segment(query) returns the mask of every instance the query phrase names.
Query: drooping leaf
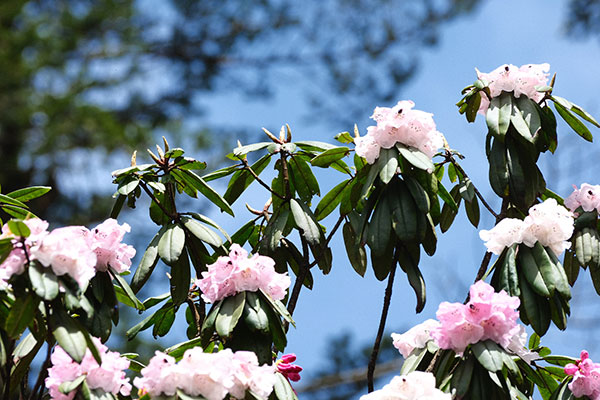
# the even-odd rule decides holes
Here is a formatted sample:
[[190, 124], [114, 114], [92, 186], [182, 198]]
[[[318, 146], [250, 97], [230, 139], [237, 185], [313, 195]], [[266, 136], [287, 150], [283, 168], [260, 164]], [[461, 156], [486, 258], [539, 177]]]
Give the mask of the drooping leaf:
[[13, 338], [17, 338], [34, 319], [37, 306], [39, 302], [39, 298], [30, 293], [26, 296], [14, 302], [3, 325], [3, 327], [9, 337]]
[[132, 278], [130, 286], [135, 294], [138, 292], [149, 278], [151, 275], [158, 261], [158, 244], [162, 235], [166, 228], [163, 227], [153, 238], [146, 249]]
[[567, 109], [558, 102], [554, 102], [555, 109], [567, 124], [580, 136], [589, 142], [593, 142], [593, 137], [591, 133], [588, 128]]
[[320, 243], [323, 236], [318, 223], [313, 213], [305, 204], [294, 199], [290, 199], [290, 208], [296, 224], [302, 231], [302, 236], [306, 239], [309, 244], [315, 245]]
[[223, 243], [221, 239], [218, 234], [211, 229], [205, 226], [199, 222], [191, 218], [185, 217], [181, 217], [181, 221], [184, 227], [191, 233], [196, 237], [201, 240], [210, 245], [217, 247], [221, 246]]
[[[256, 179], [247, 169], [236, 171], [230, 180], [226, 191], [223, 197], [229, 204], [233, 204], [239, 197], [250, 185]], [[269, 164], [272, 154], [267, 154], [259, 159], [250, 166], [250, 168], [258, 177], [262, 173]]]
[[428, 171], [434, 171], [434, 165], [430, 158], [425, 154], [419, 150], [415, 148], [406, 146], [400, 143], [397, 143], [396, 146], [400, 155], [416, 168]]
[[340, 183], [330, 190], [321, 200], [317, 205], [315, 212], [315, 216], [318, 221], [322, 220], [332, 212], [342, 200], [345, 191], [349, 189], [351, 180], [349, 179]]
[[240, 292], [234, 296], [225, 298], [217, 314], [215, 322], [215, 331], [223, 338], [229, 338], [242, 315], [246, 301], [245, 292]]
[[182, 227], [176, 223], [170, 223], [160, 237], [157, 246], [158, 253], [161, 258], [166, 264], [170, 265], [176, 261], [180, 256], [183, 250], [185, 242], [185, 233]]
[[44, 268], [39, 263], [34, 261], [35, 262], [30, 263], [28, 270], [29, 276], [33, 290], [41, 298], [48, 301], [52, 300], [58, 296], [59, 290], [59, 286], [57, 278], [55, 274], [51, 272], [50, 268]]

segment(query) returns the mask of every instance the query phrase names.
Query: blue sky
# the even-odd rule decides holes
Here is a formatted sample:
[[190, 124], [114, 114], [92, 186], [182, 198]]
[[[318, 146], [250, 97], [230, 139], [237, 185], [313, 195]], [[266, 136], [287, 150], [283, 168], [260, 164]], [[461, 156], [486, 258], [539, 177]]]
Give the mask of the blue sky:
[[[397, 100], [412, 99], [418, 109], [433, 113], [439, 130], [445, 135], [451, 147], [457, 149], [467, 158], [461, 163], [477, 187], [498, 208], [487, 179], [487, 161], [484, 154], [485, 122], [480, 118], [473, 124], [468, 124], [463, 116], [459, 115], [454, 104], [460, 99], [460, 89], [476, 80], [475, 67], [487, 73], [501, 64], [551, 63], [551, 73], [558, 72], [555, 93], [579, 104], [594, 115], [600, 116], [600, 103], [594, 97], [599, 88], [600, 49], [596, 41], [569, 38], [564, 35], [565, 2], [537, 0], [532, 1], [506, 0], [487, 2], [475, 13], [442, 27], [439, 46], [422, 52], [421, 65], [416, 78], [398, 92]], [[314, 270], [314, 291], [303, 290], [294, 317], [298, 327], [290, 330], [288, 351], [297, 353], [299, 363], [309, 372], [321, 364], [327, 339], [346, 331], [352, 332], [359, 343], [371, 343], [375, 337], [386, 283], [377, 281], [370, 270], [363, 279], [351, 269], [340, 239], [332, 241], [334, 252], [334, 267], [327, 277]], [[421, 266], [428, 288], [427, 304], [422, 314], [414, 315], [415, 299], [403, 273], [397, 274], [387, 328], [405, 329], [434, 315], [440, 301], [462, 301], [476, 273], [485, 249], [476, 229], [469, 224], [462, 210], [453, 227], [445, 234], [438, 234], [438, 250], [432, 258], [422, 254]], [[296, 140], [319, 140], [333, 142], [333, 136], [340, 131], [351, 130], [350, 126], [331, 127], [327, 116], [314, 113], [306, 120], [308, 109], [301, 94], [304, 82], [281, 81], [273, 98], [265, 101], [255, 101], [242, 96], [227, 94], [206, 97], [203, 102], [207, 108], [206, 118], [211, 124], [227, 126], [241, 125], [252, 128], [258, 135], [262, 126], [276, 132], [282, 124], [290, 123]], [[597, 147], [577, 138], [564, 124], [559, 129], [559, 155], [543, 154], [541, 163], [550, 188], [563, 196], [569, 195], [571, 183], [597, 183], [595, 165], [588, 160], [597, 154]], [[551, 330], [542, 342], [559, 353], [579, 354], [580, 346], [588, 346], [592, 357], [600, 358], [600, 349], [596, 348], [585, 328], [600, 300], [590, 287], [588, 273], [582, 273], [574, 291], [573, 313], [578, 318], [572, 320], [566, 334]], [[256, 184], [236, 205], [236, 220], [221, 214], [210, 215], [233, 233], [249, 216], [243, 204], [247, 202], [255, 208], [261, 208], [268, 195]], [[324, 194], [340, 176], [328, 172], [317, 175]], [[364, 134], [374, 106], [390, 106], [394, 104], [365, 104], [363, 120], [356, 122]], [[489, 229], [494, 222], [482, 210], [480, 229]], [[336, 218], [335, 214], [324, 221], [325, 225], [332, 226]], [[600, 130], [593, 133], [600, 138]]]

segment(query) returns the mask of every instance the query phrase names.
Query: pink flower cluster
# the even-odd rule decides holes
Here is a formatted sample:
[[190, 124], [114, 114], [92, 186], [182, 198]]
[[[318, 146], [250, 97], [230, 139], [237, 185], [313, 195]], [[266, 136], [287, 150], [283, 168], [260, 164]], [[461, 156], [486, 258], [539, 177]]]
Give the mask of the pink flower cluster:
[[125, 375], [125, 370], [129, 367], [130, 361], [122, 356], [117, 352], [108, 351], [108, 348], [101, 343], [99, 339], [92, 338], [94, 344], [100, 353], [102, 362], [99, 366], [88, 348], [85, 355], [80, 363], [76, 363], [60, 346], [56, 346], [51, 356], [52, 367], [48, 369], [48, 376], [45, 380], [45, 384], [52, 399], [61, 400], [72, 400], [75, 396], [76, 390], [66, 394], [60, 392], [59, 387], [62, 383], [72, 381], [83, 375], [86, 376], [85, 380], [90, 389], [100, 389], [107, 393], [129, 395], [132, 387], [128, 379]]
[[[91, 231], [82, 226], [73, 226], [58, 228], [48, 232], [48, 223], [39, 219], [31, 219], [23, 221], [31, 231], [30, 235], [25, 241], [25, 250], [18, 239], [14, 239], [14, 249], [9, 256], [0, 266], [0, 280], [6, 282], [14, 274], [19, 274], [24, 271], [26, 260], [25, 251], [27, 251], [31, 260], [36, 260], [46, 267], [50, 267], [56, 275], [69, 275], [84, 289], [97, 270], [105, 272], [109, 265], [118, 273], [129, 270], [131, 263], [131, 259], [135, 254], [135, 249], [131, 246], [121, 242], [125, 233], [131, 231], [128, 224], [119, 225], [115, 219], [108, 219], [97, 226]], [[2, 229], [3, 236], [14, 236], [5, 225]]]
[[433, 340], [438, 347], [445, 349], [452, 349], [458, 354], [462, 354], [468, 345], [489, 339], [519, 355], [523, 354], [525, 361], [530, 355], [522, 352], [524, 330], [517, 322], [519, 315], [517, 309], [520, 303], [518, 297], [510, 296], [503, 290], [498, 293], [494, 292], [493, 287], [482, 281], [478, 281], [470, 287], [470, 301], [466, 304], [444, 302], [440, 304], [436, 315], [438, 320], [428, 320], [412, 328], [403, 334], [392, 334], [393, 344], [406, 359], [415, 348], [424, 348], [429, 340]]
[[361, 396], [360, 400], [439, 400], [451, 400], [453, 396], [449, 393], [445, 393], [435, 387], [435, 377], [432, 373], [419, 371], [414, 371], [404, 376], [397, 376], [392, 379], [390, 383], [386, 385], [381, 389], [370, 393], [366, 395]]
[[519, 333], [519, 327], [517, 323], [520, 313], [516, 310], [519, 306], [520, 302], [518, 297], [510, 296], [503, 290], [495, 294], [493, 287], [482, 281], [478, 281], [470, 287], [470, 299], [468, 304], [441, 302], [436, 315], [441, 324], [431, 331], [431, 335], [440, 348], [453, 350], [458, 354], [462, 354], [468, 345], [489, 339], [506, 348], [515, 334]]
[[356, 147], [356, 154], [366, 159], [369, 164], [373, 164], [378, 157], [381, 148], [389, 149], [397, 143], [416, 148], [431, 158], [444, 143], [444, 137], [437, 129], [432, 117], [433, 114], [413, 109], [414, 101], [399, 101], [393, 108], [383, 107], [376, 107], [371, 118], [377, 122], [376, 126], [367, 127], [367, 135], [355, 139]]
[[296, 382], [300, 380], [301, 378], [299, 373], [304, 369], [297, 365], [293, 364], [296, 360], [297, 356], [293, 353], [282, 355], [281, 359], [276, 362], [277, 371], [279, 372], [291, 381]]
[[501, 220], [493, 229], [479, 231], [480, 238], [485, 241], [485, 245], [490, 252], [498, 255], [502, 253], [503, 249], [517, 243], [523, 243], [529, 247], [533, 247], [537, 241], [544, 246], [549, 248], [558, 256], [571, 245], [569, 241], [574, 229], [574, 221], [573, 214], [564, 207], [558, 204], [555, 199], [547, 199], [543, 203], [537, 204], [529, 209], [529, 215], [523, 220], [508, 218]]
[[567, 385], [575, 397], [579, 398], [585, 396], [592, 400], [600, 400], [600, 364], [592, 362], [587, 351], [583, 350], [581, 353], [580, 358], [575, 364], [567, 364], [564, 369], [564, 372], [569, 375], [573, 376], [572, 381]]
[[[476, 69], [478, 78], [488, 84], [492, 98], [500, 96], [503, 91], [512, 92], [517, 98], [523, 95], [537, 102], [538, 102], [544, 97], [544, 93], [538, 92], [535, 87], [548, 85], [548, 81], [550, 65], [546, 63], [542, 64], [527, 64], [520, 67], [510, 64], [506, 64], [499, 67], [489, 73], [482, 73]], [[490, 102], [486, 95], [482, 95], [479, 112], [485, 114], [489, 106]]]
[[147, 393], [152, 397], [163, 395], [170, 396], [175, 395], [178, 389], [191, 396], [202, 396], [208, 400], [223, 400], [228, 394], [235, 399], [244, 399], [246, 390], [250, 389], [260, 397], [266, 399], [272, 391], [275, 380], [275, 367], [267, 365], [259, 366], [257, 357], [253, 352], [243, 351], [233, 352], [229, 349], [225, 349], [216, 353], [204, 353], [201, 348], [197, 347], [186, 350], [181, 361], [177, 364], [174, 358], [168, 355], [157, 351], [147, 366], [141, 370], [142, 376], [134, 379], [134, 385], [140, 389], [140, 395]]
[[286, 274], [280, 274], [274, 270], [275, 262], [272, 258], [256, 254], [249, 258], [247, 252], [237, 244], [233, 244], [230, 249], [229, 256], [219, 257], [215, 263], [208, 266], [208, 271], [202, 273], [202, 278], [196, 281], [196, 286], [201, 290], [203, 299], [208, 302], [213, 303], [242, 291], [255, 291], [262, 290], [276, 300], [283, 299], [291, 283], [290, 277]]
[[564, 203], [567, 208], [573, 212], [581, 206], [584, 212], [590, 212], [594, 210], [600, 211], [600, 185], [591, 185], [587, 183], [582, 183], [579, 189], [573, 184], [574, 192], [565, 199]]
[[42, 238], [47, 234], [48, 222], [36, 218], [23, 221], [30, 231], [29, 237], [25, 239], [24, 244], [11, 232], [7, 223], [2, 228], [2, 238], [12, 238], [13, 249], [5, 260], [0, 265], [0, 289], [7, 288], [9, 279], [14, 275], [19, 275], [23, 273], [25, 269], [26, 259], [26, 252]]

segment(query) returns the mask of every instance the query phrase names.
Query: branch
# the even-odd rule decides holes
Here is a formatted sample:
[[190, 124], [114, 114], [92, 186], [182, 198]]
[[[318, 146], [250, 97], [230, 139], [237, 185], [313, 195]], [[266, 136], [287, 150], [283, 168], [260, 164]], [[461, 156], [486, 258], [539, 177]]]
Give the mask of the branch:
[[396, 269], [396, 258], [394, 257], [393, 263], [388, 280], [388, 284], [385, 291], [384, 299], [384, 303], [380, 320], [378, 331], [370, 358], [367, 371], [368, 393], [372, 392], [374, 389], [374, 375], [376, 363], [381, 342], [385, 327], [388, 312], [391, 301], [393, 283]]
[[287, 199], [286, 198], [278, 193], [272, 190], [270, 186], [262, 180], [250, 166], [245, 158], [239, 158], [240, 160], [244, 165], [244, 169], [248, 171], [260, 185], [267, 189], [270, 193], [278, 197], [283, 200]]
[[144, 181], [140, 180], [140, 185], [142, 188], [148, 195], [151, 199], [151, 200], [155, 202], [163, 212], [166, 215], [170, 218], [174, 220], [178, 219], [178, 215], [177, 213], [173, 214], [168, 211], [164, 206], [154, 195], [149, 189]]

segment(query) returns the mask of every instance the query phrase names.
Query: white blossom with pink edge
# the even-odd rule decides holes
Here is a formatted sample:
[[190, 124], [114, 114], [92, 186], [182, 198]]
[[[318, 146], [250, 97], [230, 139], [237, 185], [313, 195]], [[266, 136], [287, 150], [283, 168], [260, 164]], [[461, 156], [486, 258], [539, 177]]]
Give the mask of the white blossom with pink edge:
[[590, 212], [594, 210], [600, 211], [600, 185], [591, 185], [587, 183], [582, 183], [579, 189], [573, 184], [574, 191], [565, 199], [564, 203], [567, 208], [574, 213], [580, 206], [584, 212]]
[[[538, 103], [544, 97], [544, 93], [538, 92], [535, 87], [547, 86], [550, 66], [547, 62], [542, 64], [527, 64], [520, 67], [510, 64], [505, 64], [488, 73], [483, 73], [476, 69], [478, 78], [488, 84], [492, 98], [498, 97], [503, 91], [508, 92], [513, 92], [514, 96], [518, 98], [523, 95]], [[490, 102], [486, 95], [482, 93], [479, 112], [485, 114], [489, 106]]]
[[284, 298], [291, 281], [287, 273], [283, 274], [277, 273], [274, 268], [275, 262], [272, 258], [255, 254], [249, 258], [247, 252], [237, 244], [233, 244], [230, 249], [229, 256], [219, 257], [215, 263], [207, 266], [208, 270], [202, 273], [202, 278], [196, 280], [196, 286], [201, 290], [203, 299], [210, 304], [243, 291], [255, 291], [262, 290], [276, 300], [280, 300]]
[[360, 400], [451, 400], [453, 396], [449, 393], [445, 393], [435, 387], [435, 376], [428, 372], [414, 371], [406, 375], [394, 377], [389, 384], [385, 385], [382, 389], [372, 392], [366, 395], [361, 396]]
[[519, 298], [514, 296], [510, 296], [503, 290], [496, 293], [493, 287], [482, 281], [478, 281], [470, 287], [470, 301], [466, 304], [442, 302], [439, 307], [436, 315], [441, 324], [431, 330], [431, 335], [439, 347], [443, 349], [451, 349], [461, 356], [468, 345], [489, 339], [506, 348], [515, 334], [519, 333], [520, 329], [517, 323], [519, 316], [517, 309], [520, 303]]
[[428, 341], [432, 340], [431, 333], [432, 330], [440, 326], [440, 321], [429, 319], [422, 323], [413, 327], [403, 334], [393, 333], [391, 335], [394, 347], [399, 350], [399, 351], [405, 359], [412, 353], [414, 349], [424, 348]]
[[116, 352], [108, 351], [107, 347], [101, 343], [98, 338], [91, 338], [101, 356], [102, 362], [99, 366], [88, 348], [80, 364], [75, 362], [60, 346], [56, 346], [52, 353], [51, 358], [52, 367], [48, 369], [48, 376], [45, 380], [45, 384], [48, 389], [51, 398], [57, 400], [72, 400], [75, 396], [76, 390], [64, 395], [58, 388], [62, 383], [72, 381], [85, 374], [86, 383], [90, 389], [100, 389], [106, 393], [129, 395], [132, 387], [124, 371], [129, 367], [130, 361]]
[[0, 289], [8, 289], [8, 281], [14, 274], [19, 275], [23, 273], [25, 269], [26, 259], [26, 252], [47, 234], [48, 222], [37, 218], [29, 219], [23, 221], [30, 231], [30, 235], [25, 239], [24, 244], [11, 232], [7, 223], [2, 228], [2, 232], [0, 238], [12, 238], [13, 249], [5, 260], [0, 265]]
[[134, 379], [134, 385], [140, 389], [140, 395], [148, 394], [151, 398], [163, 395], [170, 396], [174, 395], [178, 389], [191, 396], [202, 396], [208, 400], [223, 400], [228, 394], [234, 399], [243, 399], [247, 390], [251, 390], [261, 398], [266, 399], [272, 391], [275, 383], [275, 366], [265, 365], [259, 366], [257, 357], [254, 353], [246, 351], [233, 352], [229, 349], [225, 349], [216, 353], [204, 353], [200, 347], [186, 350], [181, 361], [177, 364], [174, 358], [157, 351], [146, 368], [141, 370], [142, 376]]
[[504, 248], [514, 244], [523, 243], [529, 247], [533, 247], [537, 241], [542, 245], [550, 248], [557, 257], [572, 245], [569, 241], [574, 229], [574, 215], [564, 207], [558, 204], [555, 199], [547, 199], [542, 203], [532, 206], [529, 210], [529, 215], [523, 220], [508, 218], [502, 219], [492, 230], [482, 230], [479, 234], [481, 239], [485, 241], [485, 245], [489, 251], [497, 255], [501, 254]]
[[413, 110], [414, 102], [405, 100], [398, 102], [393, 108], [383, 107], [376, 107], [371, 118], [376, 121], [378, 125], [367, 127], [367, 135], [355, 139], [356, 149], [356, 154], [366, 159], [369, 164], [373, 164], [378, 157], [381, 148], [389, 149], [397, 143], [416, 148], [431, 158], [444, 143], [444, 136], [437, 130], [432, 114], [418, 110]]
[[129, 270], [131, 265], [131, 258], [135, 257], [136, 251], [133, 247], [122, 242], [124, 235], [131, 230], [129, 225], [125, 223], [121, 225], [114, 219], [111, 218], [96, 226], [92, 231], [94, 242], [93, 248], [97, 258], [96, 269], [100, 271], [106, 271], [109, 266], [113, 268], [118, 274]]

